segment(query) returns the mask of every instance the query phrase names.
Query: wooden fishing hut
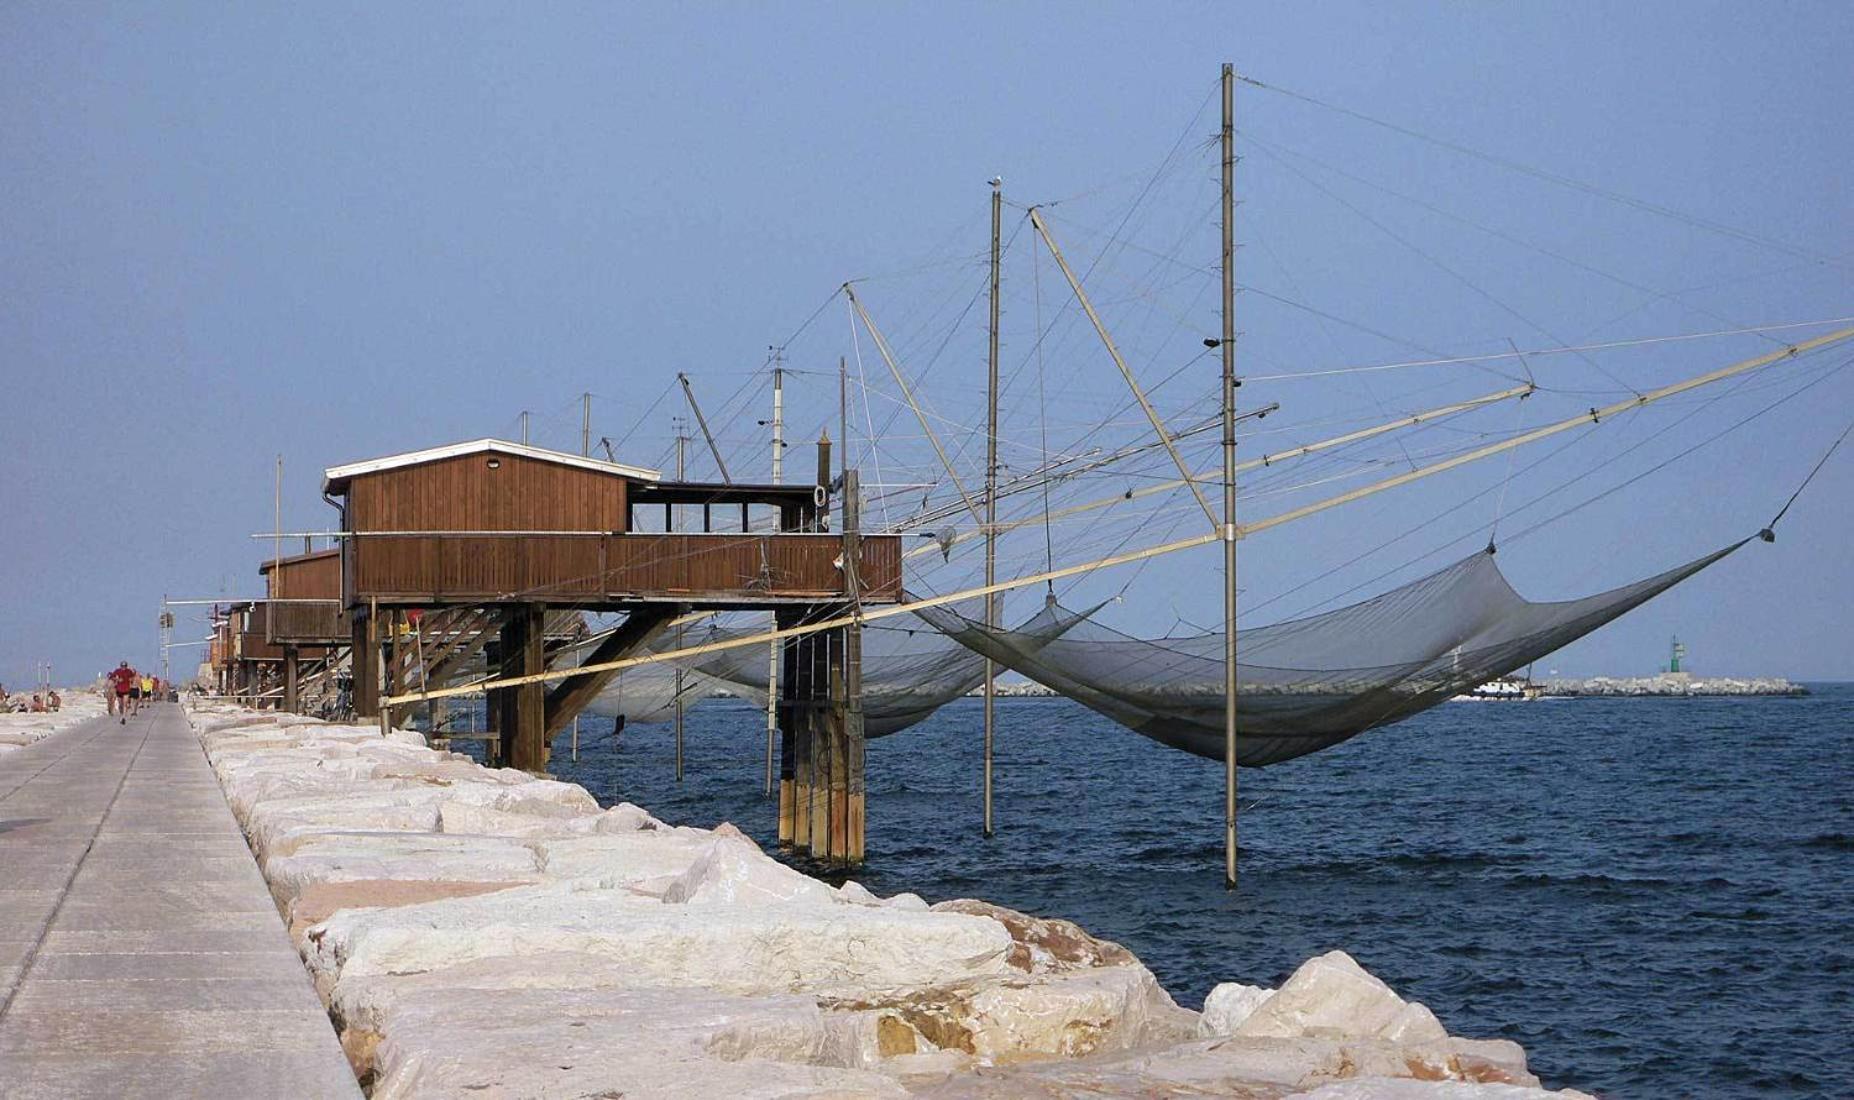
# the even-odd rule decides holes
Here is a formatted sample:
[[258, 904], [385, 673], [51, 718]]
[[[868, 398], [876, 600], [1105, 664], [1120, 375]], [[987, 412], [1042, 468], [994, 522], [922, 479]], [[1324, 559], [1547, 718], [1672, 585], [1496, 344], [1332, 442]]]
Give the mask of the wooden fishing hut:
[[239, 601], [226, 605], [216, 624], [212, 654], [222, 693], [248, 699], [255, 705], [262, 705], [260, 697], [266, 689], [267, 681], [273, 682], [279, 673], [284, 651], [270, 641], [267, 634], [267, 612], [263, 601]]
[[[829, 440], [819, 440], [819, 481], [798, 485], [665, 481], [659, 471], [493, 439], [482, 439], [329, 468], [323, 496], [340, 511], [342, 599], [350, 627], [357, 715], [378, 716], [383, 692], [398, 698], [431, 687], [432, 656], [418, 662], [427, 679], [416, 686], [400, 679], [406, 666], [390, 648], [406, 644], [405, 613], [453, 618], [455, 646], [435, 659], [445, 661], [475, 644], [488, 656], [492, 677], [527, 682], [490, 690], [488, 710], [505, 764], [536, 772], [545, 770], [551, 740], [612, 681], [615, 670], [542, 682], [550, 660], [544, 638], [551, 612], [624, 613], [624, 620], [576, 663], [594, 666], [636, 654], [681, 616], [704, 611], [770, 610], [781, 627], [842, 616], [853, 606], [901, 601], [900, 536], [829, 532]], [[780, 838], [819, 858], [861, 860], [863, 848], [862, 735], [856, 685], [861, 633], [853, 626], [782, 641]]]
[[254, 613], [260, 615], [266, 642], [276, 652], [282, 675], [282, 709], [297, 712], [301, 702], [301, 673], [305, 661], [317, 665], [317, 676], [330, 674], [341, 650], [350, 643], [351, 633], [342, 599], [341, 550], [334, 548], [265, 561], [259, 570], [266, 583], [267, 599], [253, 605]]

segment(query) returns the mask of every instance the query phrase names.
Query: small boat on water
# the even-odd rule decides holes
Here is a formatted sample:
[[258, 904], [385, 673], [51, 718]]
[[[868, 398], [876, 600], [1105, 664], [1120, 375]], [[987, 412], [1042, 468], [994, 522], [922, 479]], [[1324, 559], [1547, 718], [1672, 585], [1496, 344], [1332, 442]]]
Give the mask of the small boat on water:
[[1477, 686], [1466, 692], [1452, 696], [1450, 702], [1511, 701], [1534, 701], [1544, 694], [1543, 686], [1528, 681], [1506, 677], [1500, 677]]

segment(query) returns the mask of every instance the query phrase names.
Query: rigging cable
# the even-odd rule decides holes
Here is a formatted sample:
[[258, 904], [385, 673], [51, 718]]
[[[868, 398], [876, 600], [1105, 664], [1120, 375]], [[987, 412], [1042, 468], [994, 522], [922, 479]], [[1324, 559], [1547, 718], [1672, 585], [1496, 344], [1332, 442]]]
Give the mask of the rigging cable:
[[[1500, 309], [1543, 335], [1561, 347], [1569, 347], [1568, 342], [1560, 338], [1457, 270], [1324, 185], [1274, 151], [1269, 144], [1251, 138], [1251, 143], [1309, 186], [1325, 195], [1392, 239], [1420, 256]], [[1640, 396], [1640, 392], [1589, 356], [1578, 353], [1581, 358], [1607, 377]]]
[[1710, 221], [1622, 193], [1608, 190], [1586, 182], [1538, 168], [1427, 134], [1301, 93], [1264, 83], [1239, 73], [1236, 78], [1254, 87], [1314, 105], [1488, 163], [1719, 234], [1820, 263], [1845, 264], [1844, 260], [1767, 238], [1720, 223]]
[[[1507, 452], [1506, 472], [1501, 482], [1493, 517], [1489, 530], [1487, 549], [1491, 553], [1497, 549], [1497, 530], [1503, 511], [1505, 497], [1513, 476], [1517, 449]], [[1526, 394], [1515, 402], [1515, 411], [1513, 435], [1518, 435], [1523, 427], [1523, 414]], [[1518, 358], [1526, 372], [1528, 381], [1537, 387], [1523, 355]], [[1517, 355], [1518, 351], [1516, 343], [1509, 336], [1508, 341]]]
[[1831, 445], [1760, 534], [1767, 541], [1774, 541], [1774, 528], [1792, 506], [1803, 491], [1817, 475], [1835, 451], [1854, 429], [1854, 420]]

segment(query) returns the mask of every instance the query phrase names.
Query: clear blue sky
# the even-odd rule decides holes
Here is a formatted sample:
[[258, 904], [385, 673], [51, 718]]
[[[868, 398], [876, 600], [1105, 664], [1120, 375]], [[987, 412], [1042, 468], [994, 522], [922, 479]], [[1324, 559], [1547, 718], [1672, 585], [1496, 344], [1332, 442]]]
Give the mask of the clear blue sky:
[[[254, 592], [278, 453], [286, 463], [285, 529], [326, 529], [335, 515], [317, 495], [323, 466], [457, 439], [515, 432], [517, 410], [534, 409], [536, 441], [576, 448], [579, 393], [596, 392], [594, 434], [620, 438], [682, 369], [720, 403], [847, 278], [983, 248], [985, 179], [1000, 173], [1018, 203], [1068, 198], [1078, 254], [1192, 123], [1224, 59], [1261, 80], [1742, 231], [1734, 238], [1461, 157], [1275, 94], [1242, 92], [1244, 212], [1239, 218], [1244, 284], [1327, 309], [1350, 327], [1256, 303], [1243, 325], [1246, 370], [1409, 358], [1409, 343], [1453, 353], [1663, 334], [1854, 314], [1854, 130], [1846, 98], [1854, 9], [1843, 4], [697, 5], [9, 5], [0, 8], [0, 407], [6, 411], [0, 483], [0, 680], [18, 685], [45, 659], [70, 680], [125, 659], [152, 665], [160, 597]], [[1699, 670], [1854, 679], [1847, 624], [1854, 602], [1854, 452], [1828, 466], [1772, 547], [1757, 546], [1560, 656], [1565, 671], [1650, 672], [1677, 631]], [[1502, 559], [1524, 591], [1562, 597], [1657, 570], [1757, 528], [1854, 412], [1854, 380], [1836, 375], [1754, 426], [1518, 545]], [[1256, 539], [1244, 549], [1255, 596], [1285, 589], [1483, 478]], [[1149, 568], [1115, 625], [1151, 632], [1214, 616], [1214, 556]], [[1746, 338], [1602, 362], [1634, 386], [1677, 378], [1771, 346]], [[944, 412], [969, 410], [982, 370], [982, 333], [963, 323], [959, 364], [918, 372]], [[981, 277], [970, 265], [955, 280], [871, 283], [871, 308], [891, 310]], [[1424, 213], [1387, 187], [1578, 260], [1579, 268]], [[840, 308], [814, 330], [801, 367], [833, 366], [848, 337]], [[1467, 277], [1457, 281], [1304, 181], [1309, 176]], [[1177, 194], [1214, 199], [1212, 155], [1190, 143]], [[669, 434], [666, 404], [619, 457], [658, 463]], [[1216, 302], [1193, 287], [1167, 307], [1214, 332]], [[1101, 392], [1116, 383], [1082, 333], [1067, 343]], [[1608, 385], [1589, 363], [1551, 359], [1567, 389]], [[1010, 321], [1028, 322], [1027, 253], [1018, 242]], [[1284, 401], [1283, 418], [1326, 405], [1256, 383], [1244, 397]], [[1422, 405], [1385, 374], [1368, 396], [1399, 410]], [[793, 397], [822, 421], [836, 398], [830, 379]], [[1194, 260], [1214, 263], [1214, 225], [1187, 224]], [[730, 444], [760, 453], [751, 416], [728, 427]], [[1671, 452], [1631, 455], [1637, 471]], [[1333, 166], [1378, 185], [1358, 191]]]

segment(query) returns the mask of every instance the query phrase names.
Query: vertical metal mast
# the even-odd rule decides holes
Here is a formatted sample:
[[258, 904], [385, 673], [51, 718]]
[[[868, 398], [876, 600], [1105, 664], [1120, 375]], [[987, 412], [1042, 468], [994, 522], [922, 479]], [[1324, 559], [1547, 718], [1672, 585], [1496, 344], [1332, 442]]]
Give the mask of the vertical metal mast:
[[[674, 746], [674, 780], [679, 783], [683, 781], [684, 747], [684, 715], [685, 709], [683, 697], [685, 672], [679, 665], [674, 672], [673, 686]], [[686, 446], [689, 440], [686, 430], [679, 425], [676, 436], [676, 479], [680, 482], [685, 478], [685, 458]], [[680, 527], [672, 511], [671, 522], [667, 525], [673, 531]], [[678, 648], [681, 648], [681, 626], [678, 630]]]
[[[778, 736], [777, 715], [779, 692], [778, 679], [780, 660], [780, 643], [775, 641], [768, 644], [767, 700], [765, 714], [765, 762], [764, 793], [770, 797], [775, 792], [775, 744]], [[782, 483], [784, 439], [783, 398], [783, 368], [778, 365], [781, 355], [780, 348], [770, 348], [775, 364], [773, 371], [773, 392], [771, 474], [774, 485]]]
[[[996, 496], [998, 465], [998, 421], [1001, 225], [1001, 178], [992, 178], [991, 182], [990, 309], [989, 320], [987, 453], [985, 500], [985, 583], [988, 587], [996, 582]], [[983, 836], [993, 836], [993, 760], [995, 721], [996, 665], [988, 657], [985, 662], [983, 717]], [[985, 615], [987, 626], [995, 630], [999, 625], [999, 594], [994, 592], [985, 596]]]
[[591, 444], [590, 437], [591, 394], [587, 392], [582, 394], [582, 456], [589, 457]]
[[1235, 390], [1238, 384], [1235, 376], [1234, 279], [1234, 73], [1232, 64], [1224, 63], [1221, 75], [1222, 107], [1221, 147], [1222, 171], [1222, 329], [1220, 348], [1222, 355], [1223, 488], [1224, 522], [1221, 534], [1224, 548], [1225, 660], [1224, 680], [1225, 704], [1225, 868], [1227, 888], [1236, 888], [1238, 843], [1237, 822], [1238, 771], [1237, 766], [1237, 598]]

